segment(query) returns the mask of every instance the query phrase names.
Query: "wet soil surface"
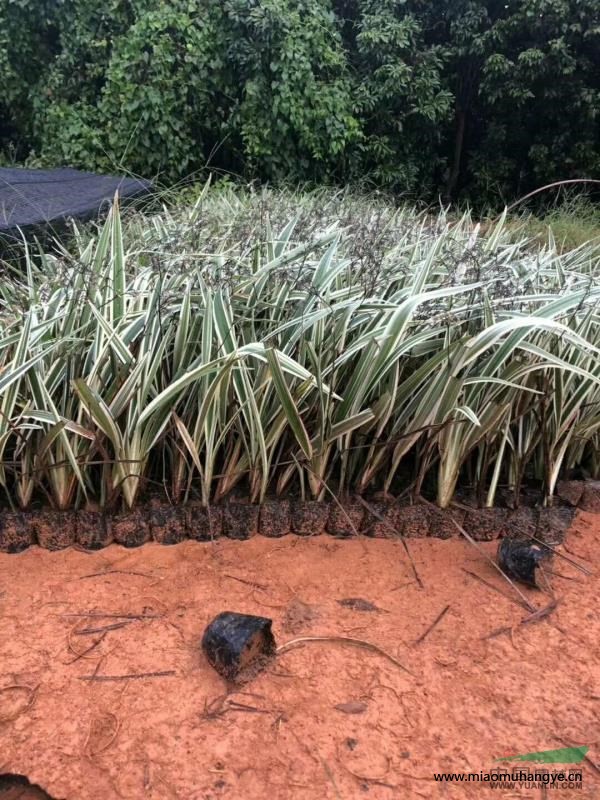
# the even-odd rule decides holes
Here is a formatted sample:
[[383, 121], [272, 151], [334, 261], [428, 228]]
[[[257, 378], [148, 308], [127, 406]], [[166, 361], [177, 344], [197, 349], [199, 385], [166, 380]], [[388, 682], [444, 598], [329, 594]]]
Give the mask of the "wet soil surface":
[[[589, 744], [582, 787], [557, 796], [600, 798], [600, 643], [598, 555], [600, 551], [600, 517], [579, 512], [565, 544], [595, 574], [587, 576], [557, 557], [549, 566], [557, 607], [545, 616], [522, 625], [529, 612], [515, 603], [520, 599], [478, 550], [464, 540], [408, 540], [418, 580], [401, 541], [288, 536], [208, 543], [188, 541], [168, 547], [153, 543], [131, 551], [115, 544], [99, 552], [28, 550], [18, 555], [0, 555], [0, 774], [22, 774], [57, 800], [172, 800], [238, 800], [305, 800], [371, 798], [552, 798], [556, 792], [522, 787], [493, 792], [484, 784], [436, 784], [433, 772], [478, 772], [490, 770], [498, 756]], [[229, 610], [271, 617], [278, 645], [299, 637], [344, 637], [371, 642], [393, 658], [342, 640], [302, 642], [282, 653], [248, 684], [230, 688], [205, 660], [200, 645], [205, 626], [219, 612]], [[523, 587], [524, 594], [537, 609], [549, 606], [549, 594]], [[480, 543], [482, 551], [495, 556], [496, 542]]]

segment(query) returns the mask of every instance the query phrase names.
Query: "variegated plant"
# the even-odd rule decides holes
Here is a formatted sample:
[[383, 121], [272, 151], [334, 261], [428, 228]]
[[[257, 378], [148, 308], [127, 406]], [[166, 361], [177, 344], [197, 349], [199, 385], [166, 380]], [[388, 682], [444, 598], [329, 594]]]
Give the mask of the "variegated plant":
[[543, 248], [521, 237], [504, 217], [483, 231], [469, 218], [434, 217], [344, 193], [246, 192], [205, 186], [193, 208], [167, 208], [153, 215], [122, 216], [117, 205], [95, 235], [88, 227], [74, 230], [69, 242], [43, 255], [27, 249], [24, 272], [11, 268], [0, 290], [0, 482], [10, 500], [23, 507], [42, 496], [60, 510], [92, 501], [133, 506], [147, 490], [164, 491], [173, 503], [198, 495], [206, 505], [241, 487], [255, 503], [271, 493], [323, 498], [325, 494], [404, 489], [417, 493], [436, 485], [438, 505], [448, 506], [462, 480], [475, 488], [483, 503], [493, 505], [498, 486], [517, 488], [528, 477], [538, 480], [549, 503], [560, 475], [578, 467], [598, 476], [600, 423], [600, 250], [597, 243], [560, 253], [550, 235]]

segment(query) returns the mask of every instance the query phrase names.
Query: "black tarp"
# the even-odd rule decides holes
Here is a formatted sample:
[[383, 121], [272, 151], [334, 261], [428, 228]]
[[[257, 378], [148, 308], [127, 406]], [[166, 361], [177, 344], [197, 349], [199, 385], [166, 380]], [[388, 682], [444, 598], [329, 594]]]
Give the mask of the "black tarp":
[[152, 183], [141, 179], [99, 175], [68, 168], [45, 170], [14, 168], [0, 168], [0, 234], [17, 235], [18, 228], [25, 229], [56, 224], [71, 218], [86, 220], [95, 218], [110, 207], [116, 192], [124, 200], [139, 197], [151, 191]]

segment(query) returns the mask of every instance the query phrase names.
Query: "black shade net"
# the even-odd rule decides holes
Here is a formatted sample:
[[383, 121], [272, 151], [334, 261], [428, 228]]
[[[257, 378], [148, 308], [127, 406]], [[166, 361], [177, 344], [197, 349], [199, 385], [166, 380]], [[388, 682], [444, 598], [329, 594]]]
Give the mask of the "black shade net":
[[46, 170], [15, 168], [0, 168], [0, 234], [16, 235], [20, 230], [63, 222], [68, 219], [89, 220], [97, 217], [108, 210], [117, 192], [122, 200], [137, 198], [149, 193], [152, 188], [152, 182], [136, 178], [98, 175], [69, 168]]

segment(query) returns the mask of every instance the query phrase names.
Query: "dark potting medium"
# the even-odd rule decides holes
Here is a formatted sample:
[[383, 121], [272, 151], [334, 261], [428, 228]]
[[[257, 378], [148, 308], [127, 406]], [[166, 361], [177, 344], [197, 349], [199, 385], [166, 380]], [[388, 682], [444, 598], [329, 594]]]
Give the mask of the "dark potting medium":
[[185, 509], [180, 506], [166, 506], [162, 507], [151, 508], [147, 511], [146, 516], [149, 521], [151, 533], [153, 540], [161, 544], [168, 545], [176, 544], [185, 540], [187, 535]]
[[292, 531], [298, 535], [308, 536], [319, 535], [325, 533], [330, 511], [330, 503], [319, 501], [297, 501], [292, 503], [291, 520]]
[[528, 540], [506, 537], [500, 541], [497, 556], [498, 564], [508, 577], [530, 586], [537, 586], [536, 575], [536, 569], [542, 562], [550, 557], [551, 553], [547, 548]]
[[201, 645], [207, 659], [217, 672], [229, 681], [242, 681], [249, 675], [251, 670], [261, 668], [274, 656], [276, 651], [275, 640], [271, 630], [272, 620], [264, 617], [231, 612], [223, 612], [213, 619], [204, 632]]
[[545, 508], [539, 509], [538, 516], [536, 537], [545, 543], [555, 546], [563, 542], [568, 531], [573, 521], [576, 512], [574, 508], [564, 507], [558, 507], [556, 508]]
[[132, 511], [118, 515], [112, 517], [111, 522], [113, 539], [117, 543], [129, 548], [137, 547], [142, 545], [150, 540], [150, 528], [147, 519], [138, 511]]
[[40, 546], [48, 550], [59, 550], [68, 548], [77, 541], [77, 524], [76, 515], [71, 512], [39, 511], [30, 512], [30, 523], [33, 527], [34, 536]]
[[369, 500], [368, 503], [369, 508], [365, 508], [364, 516], [362, 522], [362, 533], [366, 536], [372, 538], [384, 538], [388, 539], [395, 536], [395, 532], [390, 513], [392, 509], [392, 505], [391, 501], [374, 500]]
[[33, 528], [25, 514], [18, 512], [5, 511], [0, 514], [0, 551], [8, 553], [18, 553], [24, 550], [34, 543], [34, 537]]
[[213, 506], [207, 507], [203, 506], [199, 503], [193, 502], [187, 508], [187, 532], [190, 539], [197, 541], [210, 541], [221, 536], [223, 532], [223, 508], [220, 506]]
[[479, 541], [491, 541], [495, 539], [502, 538], [509, 534], [508, 515], [508, 510], [500, 508], [486, 508], [482, 509], [472, 509], [466, 512], [464, 519], [463, 526], [472, 538]]
[[600, 513], [600, 481], [590, 481], [585, 481], [585, 486], [582, 495], [579, 506], [584, 511], [595, 513]]
[[347, 538], [355, 535], [361, 531], [365, 511], [364, 507], [361, 503], [354, 501], [339, 504], [337, 503], [331, 503], [329, 517], [327, 523], [327, 533], [333, 536], [341, 538]]
[[508, 526], [513, 536], [524, 536], [522, 537], [534, 536], [537, 534], [538, 524], [538, 514], [536, 510], [530, 507], [525, 506], [509, 511], [508, 518]]
[[[535, 537], [550, 545], [562, 542], [577, 510], [569, 501], [556, 500], [554, 506], [546, 509], [524, 504], [516, 509], [499, 508], [485, 509], [457, 507], [442, 510], [425, 501], [402, 506], [390, 498], [378, 496], [365, 503], [352, 502], [345, 505], [343, 512], [337, 504], [319, 501], [272, 500], [262, 506], [241, 502], [207, 508], [196, 502], [174, 507], [151, 501], [144, 510], [137, 509], [112, 516], [96, 508], [70, 512], [44, 511], [0, 512], [0, 551], [15, 553], [38, 541], [41, 546], [49, 550], [61, 549], [76, 543], [87, 549], [100, 549], [115, 541], [127, 547], [141, 546], [152, 537], [162, 544], [172, 544], [187, 538], [200, 541], [210, 541], [225, 532], [231, 538], [246, 539], [259, 532], [266, 536], [280, 536], [290, 532], [300, 535], [317, 535], [326, 531], [338, 537], [352, 536], [356, 530], [370, 537], [393, 538], [397, 536], [446, 538], [457, 534], [455, 520], [476, 540], [486, 540], [507, 537], [520, 538]], [[589, 503], [592, 507], [600, 482], [590, 482]], [[579, 495], [578, 490], [571, 495], [573, 503]]]
[[[429, 536], [442, 539], [448, 539], [457, 535], [458, 529], [454, 521], [464, 527], [466, 513], [461, 509], [452, 508], [443, 510], [436, 507], [429, 507], [428, 511], [429, 525]], [[473, 538], [478, 538], [473, 533]]]
[[77, 543], [82, 547], [89, 550], [99, 550], [111, 544], [113, 540], [111, 519], [106, 517], [102, 511], [82, 510], [77, 513]]
[[291, 511], [290, 502], [286, 500], [279, 500], [277, 501], [264, 503], [260, 508], [260, 514], [259, 527], [261, 535], [274, 538], [283, 536], [291, 532]]
[[414, 505], [397, 507], [392, 516], [394, 523], [394, 527], [400, 531], [403, 536], [411, 538], [423, 538], [429, 536], [431, 511], [429, 506], [423, 503], [419, 503]]
[[560, 481], [557, 483], [556, 492], [557, 496], [563, 501], [575, 507], [579, 505], [582, 499], [585, 487], [585, 481], [569, 480], [571, 481]]
[[250, 538], [258, 534], [259, 522], [259, 506], [251, 504], [237, 503], [231, 503], [223, 506], [223, 529], [224, 535], [232, 539], [245, 540]]

